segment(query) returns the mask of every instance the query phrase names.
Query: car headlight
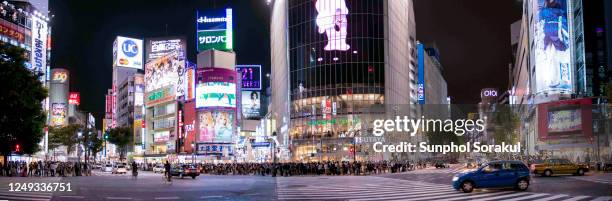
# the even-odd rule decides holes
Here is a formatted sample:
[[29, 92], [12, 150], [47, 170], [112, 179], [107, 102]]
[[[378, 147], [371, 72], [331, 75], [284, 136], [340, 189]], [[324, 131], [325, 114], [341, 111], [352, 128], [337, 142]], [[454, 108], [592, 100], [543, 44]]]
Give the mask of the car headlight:
[[458, 176], [454, 176], [452, 179], [453, 183], [455, 181], [458, 181], [459, 177]]

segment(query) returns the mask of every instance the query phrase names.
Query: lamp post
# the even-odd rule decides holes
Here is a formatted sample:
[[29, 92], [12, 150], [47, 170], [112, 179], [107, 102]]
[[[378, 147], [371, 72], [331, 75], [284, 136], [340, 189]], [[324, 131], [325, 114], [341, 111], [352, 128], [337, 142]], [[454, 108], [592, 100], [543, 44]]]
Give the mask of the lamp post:
[[192, 163], [195, 164], [195, 141], [194, 143], [192, 140], [191, 145], [192, 151], [191, 149], [192, 155]]

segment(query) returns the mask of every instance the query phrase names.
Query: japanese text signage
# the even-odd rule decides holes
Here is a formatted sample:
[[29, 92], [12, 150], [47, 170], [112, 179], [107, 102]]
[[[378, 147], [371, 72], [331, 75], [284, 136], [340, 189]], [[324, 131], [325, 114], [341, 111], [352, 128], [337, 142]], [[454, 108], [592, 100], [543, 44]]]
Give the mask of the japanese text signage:
[[199, 52], [204, 51], [209, 49], [224, 50], [233, 50], [233, 42], [232, 9], [230, 8], [222, 10], [213, 10], [202, 12], [198, 11], [196, 15], [197, 49]]

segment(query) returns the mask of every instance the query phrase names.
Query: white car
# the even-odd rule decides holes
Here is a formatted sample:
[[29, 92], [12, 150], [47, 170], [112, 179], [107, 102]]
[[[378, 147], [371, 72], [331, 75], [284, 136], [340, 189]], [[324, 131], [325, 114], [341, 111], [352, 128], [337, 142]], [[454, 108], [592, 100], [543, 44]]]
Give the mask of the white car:
[[102, 171], [107, 172], [112, 172], [113, 168], [114, 167], [110, 164], [105, 164], [102, 170]]
[[125, 165], [120, 164], [115, 166], [114, 166], [111, 173], [114, 174], [125, 174], [127, 173], [127, 169]]
[[156, 173], [164, 173], [165, 171], [165, 169], [163, 165], [159, 164], [157, 165], [153, 168], [153, 172]]

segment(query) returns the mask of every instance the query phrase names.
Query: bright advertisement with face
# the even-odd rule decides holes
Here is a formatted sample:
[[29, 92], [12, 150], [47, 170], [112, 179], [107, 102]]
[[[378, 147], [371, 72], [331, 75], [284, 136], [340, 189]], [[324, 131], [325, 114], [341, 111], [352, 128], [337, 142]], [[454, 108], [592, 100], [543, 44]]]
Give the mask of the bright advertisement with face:
[[176, 87], [176, 98], [185, 94], [185, 90], [182, 84], [180, 84], [181, 80], [180, 77], [184, 76], [185, 66], [185, 59], [183, 55], [181, 55], [179, 51], [174, 51], [170, 53], [151, 61], [145, 65], [145, 91], [149, 92], [153, 90], [172, 85], [172, 86]]
[[260, 115], [260, 92], [256, 91], [242, 91], [242, 99], [241, 97], [242, 105], [241, 103], [242, 109], [242, 113], [245, 118], [252, 118], [259, 117]]
[[60, 126], [64, 125], [65, 120], [66, 116], [67, 110], [66, 104], [62, 103], [54, 103], [52, 104], [51, 115], [51, 125], [54, 126]]
[[572, 88], [571, 44], [570, 30], [568, 24], [568, 4], [567, 0], [538, 0], [533, 2], [538, 4], [533, 6], [535, 15], [534, 27], [532, 27], [535, 44], [534, 49], [536, 77], [536, 93], [549, 93], [571, 92]]
[[198, 132], [198, 142], [208, 142], [227, 143], [232, 142], [233, 137], [234, 121], [234, 111], [216, 111], [200, 111], [198, 114]]

